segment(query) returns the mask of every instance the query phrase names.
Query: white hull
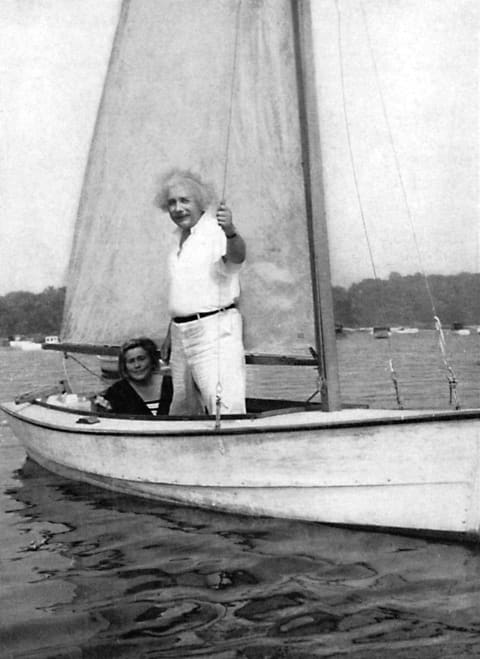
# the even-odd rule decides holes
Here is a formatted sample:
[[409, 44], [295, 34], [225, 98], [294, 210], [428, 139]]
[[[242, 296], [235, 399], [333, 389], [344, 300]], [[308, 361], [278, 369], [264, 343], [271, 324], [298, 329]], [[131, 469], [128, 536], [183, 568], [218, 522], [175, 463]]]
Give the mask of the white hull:
[[10, 346], [15, 349], [19, 349], [25, 351], [34, 351], [42, 349], [42, 344], [31, 341], [25, 340], [14, 340], [9, 342]]
[[255, 418], [223, 420], [221, 430], [214, 429], [212, 420], [138, 419], [100, 418], [97, 423], [87, 424], [82, 413], [36, 404], [3, 405], [15, 433], [33, 459], [55, 473], [125, 493], [184, 504], [254, 515], [261, 515], [340, 524], [478, 535], [480, 524], [480, 410], [467, 410], [459, 412], [352, 410], [331, 413], [297, 412]]
[[402, 328], [391, 328], [391, 332], [395, 334], [416, 334], [419, 332], [418, 328], [406, 328], [400, 327]]
[[57, 344], [59, 343], [59, 337], [56, 335], [51, 335], [45, 337], [44, 343], [48, 345]]

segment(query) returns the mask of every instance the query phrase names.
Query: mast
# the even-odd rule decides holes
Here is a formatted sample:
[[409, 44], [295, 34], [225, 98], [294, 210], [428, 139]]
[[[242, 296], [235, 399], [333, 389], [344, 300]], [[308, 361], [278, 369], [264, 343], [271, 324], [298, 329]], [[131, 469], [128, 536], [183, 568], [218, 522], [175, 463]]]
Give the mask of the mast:
[[307, 228], [310, 260], [316, 348], [319, 373], [322, 380], [321, 390], [323, 409], [331, 411], [341, 407], [334, 318], [330, 271], [330, 265], [323, 182], [319, 124], [318, 120], [316, 86], [310, 0], [291, 0], [297, 76], [299, 113], [303, 160]]

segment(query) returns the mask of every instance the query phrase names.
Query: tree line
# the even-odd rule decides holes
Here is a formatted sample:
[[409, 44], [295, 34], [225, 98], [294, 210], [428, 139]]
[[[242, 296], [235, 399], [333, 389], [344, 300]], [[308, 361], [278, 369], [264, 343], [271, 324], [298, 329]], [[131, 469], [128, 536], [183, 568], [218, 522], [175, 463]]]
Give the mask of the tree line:
[[430, 275], [426, 277], [420, 273], [404, 276], [392, 271], [387, 279], [365, 279], [358, 283], [354, 283], [347, 289], [340, 287], [333, 287], [335, 321], [348, 327], [376, 326], [408, 326], [422, 328], [430, 328], [434, 326], [434, 316], [438, 316], [445, 328], [456, 323], [463, 325], [480, 325], [480, 273], [462, 273], [455, 275]]
[[65, 296], [65, 287], [56, 288], [49, 286], [40, 293], [34, 293], [27, 291], [14, 291], [0, 297], [0, 337], [13, 337], [18, 335], [40, 340], [47, 335], [56, 335], [60, 333]]
[[[433, 327], [435, 314], [439, 316], [444, 327], [457, 323], [468, 325], [480, 325], [480, 273], [462, 273], [455, 275], [431, 275], [425, 278], [421, 273], [405, 276], [392, 272], [387, 279], [365, 279], [346, 288], [338, 286], [333, 287], [335, 323], [350, 327], [381, 326], [409, 326], [423, 328]], [[47, 335], [60, 333], [65, 297], [65, 287], [56, 288], [50, 286], [41, 292], [15, 291], [0, 297], [0, 337], [19, 335], [37, 338]]]

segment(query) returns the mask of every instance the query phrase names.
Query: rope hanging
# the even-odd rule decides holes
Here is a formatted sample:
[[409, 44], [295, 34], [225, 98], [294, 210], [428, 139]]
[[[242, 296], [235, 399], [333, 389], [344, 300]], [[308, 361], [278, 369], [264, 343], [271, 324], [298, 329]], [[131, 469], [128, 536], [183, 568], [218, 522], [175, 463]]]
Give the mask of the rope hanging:
[[66, 371], [66, 360], [71, 359], [81, 366], [85, 370], [98, 379], [102, 381], [102, 377], [97, 373], [84, 364], [83, 362], [71, 354], [63, 353], [63, 366], [67, 381], [70, 384], [67, 372]]
[[64, 352], [63, 354], [62, 365], [65, 377], [65, 380], [61, 383], [66, 382], [67, 387], [66, 390], [71, 392], [74, 391], [67, 369], [66, 363], [67, 359], [71, 359], [76, 362], [79, 366], [89, 373], [97, 379], [103, 381], [101, 376], [90, 368], [80, 360], [71, 354]]
[[389, 362], [389, 368], [391, 377], [394, 387], [396, 397], [396, 401], [399, 409], [403, 409], [403, 405], [401, 400], [398, 381], [396, 371], [393, 364], [393, 361], [390, 357]]
[[425, 269], [423, 264], [423, 260], [416, 233], [415, 226], [409, 203], [403, 178], [401, 171], [400, 162], [393, 138], [393, 134], [386, 109], [386, 105], [375, 60], [364, 8], [361, 4], [362, 15], [365, 27], [370, 55], [373, 67], [378, 91], [381, 103], [382, 112], [387, 131], [402, 194], [404, 204], [412, 235], [418, 262], [420, 266], [421, 272], [431, 307], [436, 329], [439, 335], [439, 345], [449, 384], [450, 398], [450, 404], [454, 403], [457, 410], [460, 407], [457, 399], [456, 388], [457, 381], [454, 370], [449, 361], [446, 349], [446, 343], [439, 317], [436, 310], [434, 299]]
[[[398, 155], [393, 138], [393, 134], [389, 120], [377, 66], [373, 51], [370, 35], [363, 5], [360, 5], [363, 19], [367, 42], [382, 110], [384, 120], [399, 182], [418, 261], [423, 279], [431, 306], [436, 328], [439, 334], [439, 344], [449, 384], [450, 396], [450, 404], [454, 403], [456, 408], [459, 408], [456, 391], [456, 385], [457, 381], [454, 370], [449, 361], [446, 350], [446, 344], [441, 325], [436, 309], [433, 296], [425, 270], [412, 215], [409, 204]], [[370, 259], [375, 280], [378, 281], [373, 259], [371, 247], [368, 236], [368, 231], [362, 207], [357, 176], [354, 163], [350, 132], [346, 110], [342, 48], [341, 33], [341, 14], [339, 8], [338, 0], [335, 1], [338, 19], [338, 26], [340, 62], [340, 73], [343, 97], [343, 106], [348, 145], [352, 166], [354, 182]], [[397, 401], [400, 407], [402, 406], [399, 394], [398, 380], [393, 366], [393, 362], [390, 357], [390, 373], [394, 385]]]
[[[345, 76], [343, 64], [342, 31], [341, 14], [338, 0], [336, 0], [338, 45], [339, 55], [340, 78], [342, 94], [342, 104], [348, 149], [352, 168], [352, 176], [365, 239], [369, 256], [370, 263], [374, 279], [378, 286], [380, 305], [379, 303], [380, 312], [384, 320], [383, 325], [386, 325], [385, 316], [384, 292], [377, 274], [374, 260], [372, 247], [370, 242], [368, 228], [361, 197], [359, 183], [353, 150], [350, 126], [347, 113], [345, 87]], [[393, 354], [390, 336], [388, 336], [389, 368], [390, 375], [394, 389], [396, 401], [399, 408], [403, 410], [403, 405], [401, 401], [397, 375], [393, 363]]]
[[456, 410], [460, 408], [457, 396], [457, 388], [456, 390], [457, 380], [454, 371], [449, 362], [447, 354], [446, 342], [441, 322], [438, 316], [435, 316], [435, 326], [439, 336], [439, 346], [447, 373], [447, 378], [449, 385], [449, 403], [454, 405]]
[[239, 34], [240, 19], [242, 0], [238, 0], [236, 11], [235, 26], [235, 34], [232, 65], [229, 106], [228, 115], [226, 137], [224, 159], [224, 164], [221, 200], [224, 204], [225, 198], [228, 166], [232, 120], [233, 110], [233, 106], [234, 88], [236, 76]]
[[401, 171], [400, 162], [393, 138], [393, 134], [389, 120], [382, 88], [380, 84], [380, 78], [373, 53], [372, 45], [364, 8], [361, 4], [362, 15], [365, 27], [370, 55], [373, 67], [378, 91], [381, 103], [382, 113], [386, 127], [399, 181], [406, 213], [408, 219], [418, 261], [428, 297], [430, 302], [433, 318], [435, 323], [435, 327], [439, 334], [439, 345], [444, 365], [447, 371], [447, 378], [449, 383], [450, 397], [450, 404], [454, 403], [457, 410], [460, 406], [457, 399], [456, 390], [456, 376], [447, 356], [446, 343], [439, 317], [436, 310], [434, 299], [424, 266], [421, 252], [418, 241], [413, 217], [408, 200], [406, 189]]
[[[238, 50], [239, 37], [240, 17], [242, 0], [238, 0], [235, 19], [235, 33], [231, 76], [230, 85], [230, 93], [227, 124], [224, 158], [224, 164], [222, 186], [221, 203], [225, 204], [227, 177], [229, 158], [231, 130], [232, 124], [233, 109], [234, 91], [236, 75]], [[222, 388], [220, 373], [220, 330], [219, 326], [222, 314], [218, 314], [217, 325], [217, 379], [215, 405], [215, 429], [219, 430], [221, 426]], [[218, 308], [222, 306], [220, 282], [218, 285]]]

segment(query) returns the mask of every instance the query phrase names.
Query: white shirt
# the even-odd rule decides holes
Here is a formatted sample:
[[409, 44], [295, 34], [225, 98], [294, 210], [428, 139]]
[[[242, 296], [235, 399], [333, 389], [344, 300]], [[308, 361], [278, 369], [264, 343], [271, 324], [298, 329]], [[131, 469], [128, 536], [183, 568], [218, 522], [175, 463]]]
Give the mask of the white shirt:
[[238, 298], [240, 292], [239, 273], [242, 265], [224, 261], [222, 257], [226, 254], [226, 237], [223, 231], [218, 225], [216, 218], [205, 212], [192, 228], [190, 234], [180, 249], [181, 228], [175, 228], [176, 245], [170, 253], [168, 261], [169, 285], [169, 311], [171, 316], [187, 316], [195, 313], [206, 312], [230, 305]]

